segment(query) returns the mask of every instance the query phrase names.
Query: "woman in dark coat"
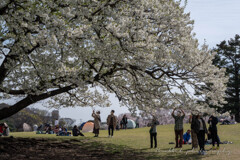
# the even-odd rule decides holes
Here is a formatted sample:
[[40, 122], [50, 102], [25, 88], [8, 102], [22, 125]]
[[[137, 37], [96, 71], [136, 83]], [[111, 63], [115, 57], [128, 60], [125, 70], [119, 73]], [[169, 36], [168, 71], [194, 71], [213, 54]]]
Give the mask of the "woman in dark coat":
[[123, 129], [127, 129], [127, 122], [128, 124], [127, 116], [125, 114], [122, 119], [123, 125]]
[[196, 119], [192, 122], [194, 127], [193, 128], [196, 133], [197, 133], [198, 143], [200, 148], [199, 153], [199, 154], [204, 155], [206, 154], [204, 146], [205, 146], [205, 134], [209, 133], [207, 131], [206, 124], [203, 118], [202, 119], [202, 115], [200, 112], [197, 117], [197, 119]]
[[211, 134], [212, 142], [212, 147], [213, 145], [212, 149], [215, 149], [215, 141], [216, 143], [217, 141], [217, 146], [216, 150], [217, 149], [219, 149], [219, 145], [220, 143], [217, 131], [217, 126], [218, 120], [215, 116], [211, 115], [209, 118], [208, 122], [209, 126], [209, 130]]

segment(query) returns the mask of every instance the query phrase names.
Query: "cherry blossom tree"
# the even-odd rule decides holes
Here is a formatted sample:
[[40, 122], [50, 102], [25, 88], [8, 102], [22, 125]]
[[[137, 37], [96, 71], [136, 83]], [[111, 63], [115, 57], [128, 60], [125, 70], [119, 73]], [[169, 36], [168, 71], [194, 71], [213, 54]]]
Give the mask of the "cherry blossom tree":
[[207, 45], [200, 46], [192, 31], [194, 22], [190, 18], [189, 13], [184, 13], [185, 6], [181, 6], [181, 1], [167, 0], [66, 0], [1, 0], [0, 5], [0, 54], [1, 58], [0, 73], [0, 92], [3, 99], [19, 98], [17, 102], [9, 107], [0, 110], [0, 119], [5, 118], [38, 101], [51, 98], [48, 103], [64, 107], [73, 106], [92, 106], [96, 105], [103, 106], [109, 105], [108, 93], [114, 93], [122, 105], [127, 106], [132, 113], [138, 109], [145, 111], [163, 107], [170, 108], [178, 102], [186, 104], [189, 109], [195, 109], [199, 106], [192, 105], [199, 97], [193, 96], [191, 90], [211, 83], [211, 89], [201, 90], [202, 96], [210, 98], [212, 104], [223, 103], [223, 97], [227, 80], [224, 76], [224, 69], [219, 69], [211, 64], [214, 54], [209, 51]]

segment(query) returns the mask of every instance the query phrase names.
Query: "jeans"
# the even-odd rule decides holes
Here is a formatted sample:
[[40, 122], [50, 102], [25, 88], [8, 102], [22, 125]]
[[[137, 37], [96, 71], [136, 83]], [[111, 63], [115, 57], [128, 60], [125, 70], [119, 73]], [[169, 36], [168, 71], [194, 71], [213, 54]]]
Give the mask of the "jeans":
[[200, 148], [200, 150], [206, 150], [204, 149], [205, 141], [205, 130], [200, 130], [198, 134], [197, 134], [199, 146]]
[[127, 123], [125, 124], [124, 122], [123, 127], [123, 129], [127, 129]]
[[[182, 147], [183, 139], [183, 129], [181, 130], [175, 130], [175, 138], [176, 146], [174, 147]], [[179, 144], [178, 141], [178, 137], [180, 137]]]
[[111, 135], [112, 136], [113, 136], [114, 130], [114, 126], [113, 125], [109, 125], [108, 128], [108, 132], [110, 137], [110, 130], [112, 130]]
[[217, 146], [219, 147], [219, 142], [220, 144], [217, 132], [217, 130], [210, 130], [212, 139], [212, 145], [215, 146], [215, 142], [217, 142]]
[[151, 147], [152, 149], [153, 147], [153, 140], [154, 138], [155, 146], [156, 149], [157, 145], [157, 133], [150, 133]]
[[139, 123], [136, 123], [136, 128], [139, 128]]

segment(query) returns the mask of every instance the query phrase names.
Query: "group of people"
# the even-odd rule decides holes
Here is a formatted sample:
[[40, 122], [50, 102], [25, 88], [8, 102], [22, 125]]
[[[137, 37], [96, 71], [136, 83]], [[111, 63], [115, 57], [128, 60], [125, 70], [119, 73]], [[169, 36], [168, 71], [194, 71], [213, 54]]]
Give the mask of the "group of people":
[[71, 132], [68, 132], [67, 128], [62, 126], [62, 127], [55, 123], [55, 126], [50, 126], [52, 125], [46, 123], [41, 125], [37, 128], [37, 132], [35, 133], [40, 134], [56, 134], [58, 136], [70, 136], [71, 134]]
[[[191, 123], [191, 131], [189, 128], [185, 134], [183, 134], [183, 120], [185, 116], [184, 112], [181, 108], [177, 111], [177, 115], [175, 115], [176, 108], [175, 107], [172, 113], [172, 116], [175, 120], [175, 124], [174, 128], [175, 134], [175, 141], [176, 145], [175, 148], [182, 148], [182, 144], [184, 143], [188, 143], [191, 138], [192, 149], [197, 149], [199, 145], [200, 151], [199, 149], [199, 154], [204, 155], [206, 154], [205, 147], [205, 134], [208, 134], [208, 139], [212, 138], [212, 150], [219, 149], [219, 147], [220, 141], [217, 130], [218, 118], [212, 115], [210, 116], [208, 122], [209, 126], [208, 130], [205, 121], [203, 118], [202, 112], [196, 115], [190, 115], [189, 120], [190, 125]], [[153, 117], [153, 118], [150, 129], [150, 147], [153, 148], [153, 140], [154, 142], [154, 146], [156, 149], [157, 145], [157, 131], [156, 127], [157, 125], [157, 121], [156, 117]], [[217, 143], [217, 147], [215, 149], [215, 143]]]
[[[183, 141], [183, 120], [185, 116], [185, 114], [183, 110], [181, 109], [177, 111], [177, 117], [174, 113], [176, 109], [177, 108], [175, 108], [172, 113], [172, 115], [175, 120], [175, 140], [176, 144], [175, 148], [182, 148], [182, 144], [189, 138], [190, 131], [191, 132], [192, 148], [192, 149], [200, 148], [199, 153], [200, 154], [204, 155], [206, 154], [205, 147], [205, 134], [209, 134], [211, 136], [212, 142], [212, 149], [219, 149], [219, 145], [220, 143], [217, 131], [217, 128], [218, 118], [212, 115], [210, 116], [208, 122], [209, 126], [208, 130], [205, 121], [203, 118], [202, 112], [197, 115], [190, 115], [189, 120], [190, 125], [191, 123], [191, 131], [189, 129], [185, 135], [185, 141]], [[215, 148], [215, 143], [217, 143], [217, 148]], [[180, 136], [180, 140], [179, 138]]]
[[[110, 114], [111, 115], [108, 115], [107, 119], [108, 131], [108, 135], [109, 137], [113, 137], [114, 131], [114, 130], [117, 126], [117, 118], [114, 114], [115, 111], [113, 109]], [[93, 137], [98, 137], [99, 133], [100, 126], [101, 120], [100, 115], [100, 111], [97, 111], [95, 114], [95, 111], [93, 111], [92, 116], [94, 119], [94, 126], [93, 133], [95, 133], [95, 136]]]
[[128, 120], [126, 115], [125, 114], [120, 122], [120, 125], [121, 129], [127, 129], [127, 126]]
[[[107, 118], [108, 132], [108, 137], [113, 137], [114, 133], [114, 130], [119, 128], [118, 123], [118, 121], [117, 116], [114, 115], [115, 111], [113, 110], [111, 110], [111, 111]], [[93, 109], [92, 116], [94, 119], [94, 124], [93, 133], [95, 134], [94, 137], [98, 137], [99, 135], [100, 126], [101, 122], [100, 111], [95, 112]], [[126, 115], [124, 115], [120, 123], [121, 128], [123, 129], [127, 129], [127, 126], [128, 120]], [[84, 136], [77, 127], [76, 125], [75, 125], [72, 131], [73, 132], [73, 136], [79, 136], [77, 135]], [[139, 123], [138, 126], [139, 128]]]
[[9, 128], [7, 124], [5, 123], [0, 123], [0, 136], [9, 136]]

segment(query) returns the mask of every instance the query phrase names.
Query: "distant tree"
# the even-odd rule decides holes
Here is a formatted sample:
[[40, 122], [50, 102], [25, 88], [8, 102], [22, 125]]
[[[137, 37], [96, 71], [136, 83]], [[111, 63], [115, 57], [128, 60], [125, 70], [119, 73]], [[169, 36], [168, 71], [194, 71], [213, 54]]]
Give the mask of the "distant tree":
[[213, 50], [217, 52], [217, 53], [214, 60], [213, 59], [213, 64], [219, 67], [220, 68], [226, 68], [226, 74], [229, 78], [229, 80], [227, 83], [227, 87], [225, 101], [227, 101], [227, 105], [226, 103], [223, 108], [221, 108], [217, 107], [220, 112], [226, 112], [228, 111], [235, 115], [235, 120], [240, 123], [240, 37], [237, 33], [234, 38], [232, 38], [228, 41], [223, 40], [225, 41], [219, 42], [221, 43], [216, 45], [218, 46]]
[[75, 119], [67, 118], [61, 118], [59, 123], [63, 124], [67, 127], [72, 127], [73, 125], [76, 121]]
[[32, 126], [35, 124], [39, 125], [43, 123], [43, 119], [41, 118], [44, 116], [39, 116], [41, 115], [35, 113], [31, 108], [25, 108], [16, 114], [6, 119], [2, 120], [2, 121], [7, 123], [12, 131], [22, 131], [23, 127], [23, 123], [26, 123]]

